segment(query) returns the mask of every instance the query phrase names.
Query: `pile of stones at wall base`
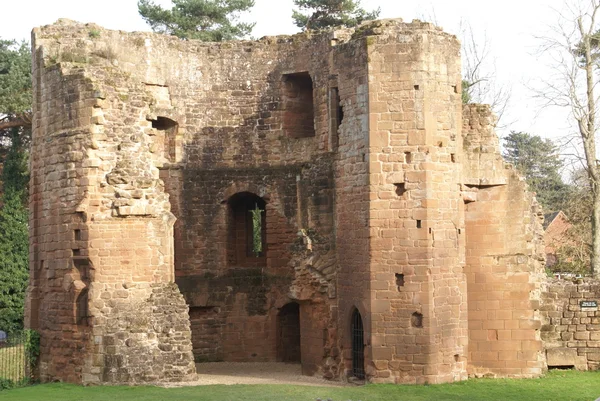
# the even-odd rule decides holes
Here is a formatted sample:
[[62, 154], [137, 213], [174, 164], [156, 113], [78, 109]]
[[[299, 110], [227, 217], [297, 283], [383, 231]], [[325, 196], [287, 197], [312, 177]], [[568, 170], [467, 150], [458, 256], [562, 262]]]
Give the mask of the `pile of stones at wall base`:
[[542, 211], [521, 177], [500, 158], [494, 118], [488, 106], [461, 104], [460, 45], [455, 37], [428, 23], [393, 20], [372, 21], [355, 28], [234, 42], [204, 43], [149, 33], [126, 33], [61, 19], [55, 24], [33, 30], [34, 111], [30, 187], [31, 273], [26, 312], [27, 325], [41, 332], [41, 379], [85, 383], [136, 383], [193, 379], [196, 361], [248, 362], [275, 361], [301, 363], [302, 373], [340, 380], [356, 378], [378, 383], [437, 383], [459, 381], [471, 376], [535, 377], [547, 369], [540, 306], [544, 289]]

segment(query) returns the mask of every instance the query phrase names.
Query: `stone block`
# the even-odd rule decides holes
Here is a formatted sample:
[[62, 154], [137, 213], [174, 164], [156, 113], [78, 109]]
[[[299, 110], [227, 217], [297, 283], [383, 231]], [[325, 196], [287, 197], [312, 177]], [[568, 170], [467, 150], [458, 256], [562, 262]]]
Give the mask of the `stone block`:
[[568, 348], [557, 348], [547, 349], [546, 352], [547, 363], [549, 367], [566, 366], [575, 366], [577, 361], [577, 357], [578, 357], [576, 349]]

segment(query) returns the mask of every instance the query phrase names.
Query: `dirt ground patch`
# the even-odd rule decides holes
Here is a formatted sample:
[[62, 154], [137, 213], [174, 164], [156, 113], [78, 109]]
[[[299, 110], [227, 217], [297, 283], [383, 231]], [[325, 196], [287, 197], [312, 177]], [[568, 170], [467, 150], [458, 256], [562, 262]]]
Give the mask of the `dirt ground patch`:
[[227, 385], [238, 384], [285, 384], [315, 386], [329, 386], [334, 387], [349, 386], [349, 383], [334, 381], [329, 381], [319, 377], [303, 376], [301, 372], [301, 366], [298, 364], [276, 363], [262, 363], [248, 362], [246, 363], [218, 362], [212, 363], [200, 363], [196, 365], [198, 376], [196, 381], [185, 383], [186, 386], [210, 385], [223, 384]]

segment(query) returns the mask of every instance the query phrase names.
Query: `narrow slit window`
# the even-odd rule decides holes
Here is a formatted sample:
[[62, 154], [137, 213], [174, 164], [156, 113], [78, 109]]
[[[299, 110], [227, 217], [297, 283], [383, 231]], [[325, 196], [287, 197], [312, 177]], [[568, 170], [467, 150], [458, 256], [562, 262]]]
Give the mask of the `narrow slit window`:
[[422, 222], [421, 220], [417, 220], [416, 223], [417, 228], [422, 228]]
[[248, 249], [250, 250], [250, 256], [259, 257], [263, 252], [263, 215], [265, 212], [264, 207], [262, 210], [257, 203], [255, 203], [255, 207], [248, 211], [251, 215], [250, 225], [251, 229], [249, 233], [249, 245]]
[[338, 145], [339, 139], [339, 130], [342, 123], [344, 114], [343, 109], [340, 98], [338, 87], [334, 87], [330, 89], [329, 99], [330, 125], [330, 131], [329, 150], [332, 151], [336, 150]]

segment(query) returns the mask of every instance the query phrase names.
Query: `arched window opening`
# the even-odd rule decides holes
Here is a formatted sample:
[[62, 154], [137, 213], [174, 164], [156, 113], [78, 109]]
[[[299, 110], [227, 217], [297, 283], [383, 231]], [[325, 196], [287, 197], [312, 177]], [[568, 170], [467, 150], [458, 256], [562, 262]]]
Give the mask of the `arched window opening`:
[[364, 358], [364, 352], [365, 348], [364, 341], [364, 332], [362, 319], [359, 310], [355, 309], [352, 315], [351, 329], [352, 349], [352, 372], [353, 376], [361, 380], [365, 379]]
[[291, 302], [282, 307], [279, 312], [277, 318], [277, 358], [279, 362], [296, 363], [301, 363], [301, 345], [300, 322], [300, 305], [295, 302]]
[[246, 264], [255, 265], [264, 261], [266, 249], [266, 202], [260, 197], [254, 194], [247, 192], [242, 192], [232, 196], [229, 201], [230, 214], [229, 235], [229, 253], [228, 257], [230, 265], [244, 265]]

